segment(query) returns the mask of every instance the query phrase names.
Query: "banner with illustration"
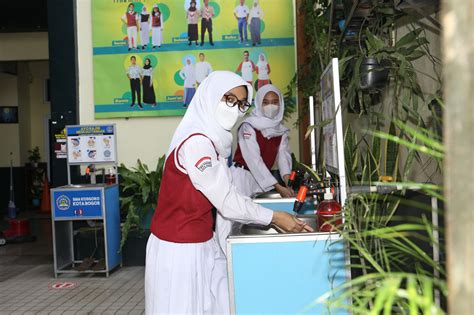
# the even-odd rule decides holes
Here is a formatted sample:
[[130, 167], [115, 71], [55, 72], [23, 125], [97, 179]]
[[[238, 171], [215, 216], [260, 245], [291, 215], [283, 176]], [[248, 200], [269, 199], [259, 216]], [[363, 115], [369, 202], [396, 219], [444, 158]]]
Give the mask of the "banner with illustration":
[[199, 84], [212, 70], [227, 70], [236, 72], [256, 88], [270, 82], [284, 90], [295, 74], [294, 5], [292, 0], [165, 0], [159, 1], [93, 0], [92, 5], [94, 96], [95, 118], [161, 116], [174, 116], [183, 115]]

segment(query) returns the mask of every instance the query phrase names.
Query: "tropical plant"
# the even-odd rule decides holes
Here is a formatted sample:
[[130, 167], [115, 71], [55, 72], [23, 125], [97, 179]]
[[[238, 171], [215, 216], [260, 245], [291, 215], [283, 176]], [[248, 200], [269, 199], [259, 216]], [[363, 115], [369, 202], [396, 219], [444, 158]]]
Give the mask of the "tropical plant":
[[165, 160], [164, 155], [158, 159], [156, 170], [150, 171], [147, 165], [143, 163], [138, 159], [137, 166], [130, 169], [121, 164], [118, 170], [121, 177], [121, 181], [122, 193], [120, 199], [121, 210], [126, 216], [122, 229], [122, 233], [121, 248], [122, 248], [131, 229], [137, 229], [140, 233], [149, 228], [146, 218], [153, 214], [157, 204], [158, 193], [160, 188]]
[[[443, 234], [443, 230], [429, 220], [432, 208], [405, 198], [405, 189], [420, 190], [443, 201], [442, 187], [437, 185], [404, 181], [383, 184], [401, 187], [401, 192], [387, 195], [373, 194], [350, 194], [343, 211], [345, 221], [342, 226], [336, 227], [342, 238], [351, 248], [351, 262], [349, 266], [355, 275], [352, 280], [322, 297], [317, 301], [328, 303], [331, 308], [346, 308], [355, 314], [443, 314], [444, 310], [434, 298], [436, 290], [444, 299], [447, 295], [446, 274], [443, 262], [436, 259], [426, 252], [426, 248], [438, 248], [440, 252], [444, 253], [444, 246], [434, 234]], [[400, 121], [394, 121], [393, 125], [405, 130], [407, 137], [401, 138], [390, 133], [377, 131], [371, 132], [375, 137], [395, 144], [434, 159], [441, 164], [444, 156], [444, 150], [439, 138], [434, 136], [430, 130], [420, 127], [414, 128]], [[419, 215], [400, 216], [397, 212], [400, 206], [404, 204], [414, 210], [418, 209]], [[346, 168], [350, 168], [351, 155], [347, 161]], [[351, 303], [347, 303], [347, 299], [351, 299]], [[443, 215], [441, 210], [438, 215]]]

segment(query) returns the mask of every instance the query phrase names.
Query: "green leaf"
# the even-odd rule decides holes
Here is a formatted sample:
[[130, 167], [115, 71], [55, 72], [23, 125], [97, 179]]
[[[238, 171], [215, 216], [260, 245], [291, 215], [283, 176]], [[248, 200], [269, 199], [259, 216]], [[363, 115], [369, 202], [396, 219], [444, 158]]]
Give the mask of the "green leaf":
[[417, 43], [416, 42], [416, 40], [419, 35], [422, 31], [422, 28], [419, 28], [406, 34], [396, 42], [395, 46], [396, 48], [400, 48], [409, 44]]

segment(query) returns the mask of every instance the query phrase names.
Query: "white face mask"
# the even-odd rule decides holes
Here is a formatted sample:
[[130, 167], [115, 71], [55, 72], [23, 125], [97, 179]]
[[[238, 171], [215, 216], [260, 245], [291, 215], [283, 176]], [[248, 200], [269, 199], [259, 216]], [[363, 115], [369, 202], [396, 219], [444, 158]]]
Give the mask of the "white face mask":
[[231, 107], [228, 106], [225, 101], [220, 101], [216, 109], [215, 116], [216, 120], [220, 126], [226, 130], [230, 131], [232, 128], [236, 123], [240, 115], [240, 112], [237, 106]]
[[270, 104], [268, 105], [263, 106], [263, 115], [268, 118], [272, 119], [272, 118], [276, 117], [279, 112], [279, 106], [277, 105]]

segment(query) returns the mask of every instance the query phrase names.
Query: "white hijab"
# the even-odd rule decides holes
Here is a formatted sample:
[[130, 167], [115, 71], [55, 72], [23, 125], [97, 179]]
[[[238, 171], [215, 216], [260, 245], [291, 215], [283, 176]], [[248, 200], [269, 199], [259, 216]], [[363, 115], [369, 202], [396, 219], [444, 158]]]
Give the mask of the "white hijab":
[[239, 86], [246, 86], [248, 93], [248, 102], [251, 102], [253, 90], [251, 86], [238, 75], [229, 71], [216, 71], [211, 73], [208, 77], [201, 82], [182, 120], [176, 130], [173, 137], [168, 151], [167, 156], [183, 141], [192, 134], [197, 133], [201, 133], [211, 139], [219, 155], [226, 158], [230, 156], [231, 152], [232, 139], [232, 133], [221, 127], [215, 118], [216, 109], [223, 95], [230, 90]]
[[[266, 57], [264, 53], [260, 53], [258, 61], [257, 66], [261, 69], [265, 68], [268, 64], [268, 61], [267, 63]], [[263, 55], [263, 61], [261, 58]], [[264, 97], [263, 95], [262, 99], [263, 101], [263, 97]]]
[[[258, 0], [254, 0], [253, 3], [253, 5], [250, 11], [249, 18], [250, 21], [253, 17], [259, 18], [263, 18], [264, 14], [259, 4]], [[256, 6], [254, 5], [257, 4]]]
[[[256, 95], [255, 102], [255, 109], [251, 113], [244, 121], [243, 123], [248, 123], [254, 128], [260, 131], [265, 138], [270, 138], [283, 135], [289, 132], [289, 129], [285, 127], [282, 123], [284, 112], [284, 101], [282, 95], [280, 91], [275, 85], [268, 84], [261, 87], [258, 91]], [[280, 102], [279, 111], [277, 115], [273, 118], [269, 118], [263, 115], [262, 105], [264, 97], [268, 92], [273, 92], [277, 94], [279, 98]]]

